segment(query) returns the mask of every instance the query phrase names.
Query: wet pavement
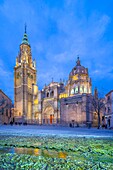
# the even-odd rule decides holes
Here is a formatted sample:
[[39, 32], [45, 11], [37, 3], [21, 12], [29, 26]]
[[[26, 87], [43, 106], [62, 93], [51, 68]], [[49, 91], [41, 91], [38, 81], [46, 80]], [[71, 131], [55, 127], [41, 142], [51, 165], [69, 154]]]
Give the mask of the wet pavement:
[[0, 135], [9, 135], [26, 136], [45, 136], [49, 135], [50, 136], [54, 136], [73, 137], [108, 137], [113, 138], [113, 130], [105, 129], [89, 128], [91, 129], [85, 128], [76, 127], [74, 128], [70, 127], [54, 126], [48, 126], [40, 125], [42, 126], [36, 125], [12, 125], [14, 126], [8, 125], [0, 125]]
[[15, 154], [15, 153], [18, 154], [24, 154], [38, 156], [50, 157], [55, 158], [53, 157], [58, 158], [65, 158], [67, 157], [67, 153], [65, 152], [53, 150], [49, 150], [36, 148], [32, 148], [18, 147], [0, 147], [0, 154], [8, 153]]

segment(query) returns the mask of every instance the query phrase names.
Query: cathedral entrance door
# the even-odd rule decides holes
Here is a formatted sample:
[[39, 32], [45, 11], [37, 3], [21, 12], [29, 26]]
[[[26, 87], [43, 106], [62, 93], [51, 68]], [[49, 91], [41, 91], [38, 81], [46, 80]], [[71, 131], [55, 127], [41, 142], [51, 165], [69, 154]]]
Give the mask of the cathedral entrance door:
[[54, 118], [54, 115], [51, 114], [50, 117], [50, 124], [55, 123], [53, 122]]
[[50, 115], [50, 124], [52, 124], [52, 115]]

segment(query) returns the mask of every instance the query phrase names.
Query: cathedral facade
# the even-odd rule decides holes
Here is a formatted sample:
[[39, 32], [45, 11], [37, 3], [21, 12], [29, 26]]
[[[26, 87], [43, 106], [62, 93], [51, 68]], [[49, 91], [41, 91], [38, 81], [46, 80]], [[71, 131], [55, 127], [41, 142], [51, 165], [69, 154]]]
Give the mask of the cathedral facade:
[[44, 85], [46, 86], [39, 92], [39, 112], [41, 113], [42, 123], [43, 124], [55, 124], [60, 123], [60, 102], [59, 97], [60, 93], [61, 93], [65, 90], [64, 85], [62, 82], [58, 83], [59, 82], [54, 82], [52, 81], [48, 86]]
[[75, 66], [72, 70], [69, 75], [69, 78], [65, 86], [62, 80], [60, 83], [52, 81], [49, 85], [44, 87], [39, 93], [39, 110], [42, 116], [42, 124], [54, 124], [59, 123], [63, 125], [68, 125], [72, 124], [76, 125], [80, 124], [81, 125], [86, 125], [88, 121], [89, 122], [92, 122], [93, 115], [88, 110], [88, 104], [89, 106], [88, 99], [90, 98], [91, 94], [91, 87], [92, 89], [91, 79], [88, 74], [88, 69], [83, 66], [82, 67], [78, 56], [77, 61]]
[[43, 89], [39, 91], [37, 84], [37, 76], [36, 65], [35, 61], [33, 61], [32, 57], [30, 44], [29, 44], [27, 35], [25, 31], [22, 42], [20, 45], [19, 53], [16, 59], [16, 64], [14, 68], [14, 98], [15, 104], [14, 102], [15, 121], [28, 122], [26, 123], [49, 124], [85, 124], [89, 121], [92, 122], [92, 117], [87, 108], [88, 104], [86, 99], [89, 98], [91, 94], [91, 87], [92, 89], [91, 79], [88, 74], [88, 69], [81, 65], [80, 59], [78, 58], [75, 66], [69, 74], [69, 79], [65, 85], [62, 81], [58, 82], [52, 81], [49, 85], [45, 85]]

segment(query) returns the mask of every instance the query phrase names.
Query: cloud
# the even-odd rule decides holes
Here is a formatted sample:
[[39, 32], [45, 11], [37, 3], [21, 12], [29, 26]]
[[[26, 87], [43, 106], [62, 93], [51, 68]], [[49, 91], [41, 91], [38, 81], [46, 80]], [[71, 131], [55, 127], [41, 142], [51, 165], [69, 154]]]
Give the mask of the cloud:
[[58, 67], [54, 65], [48, 65], [48, 67], [47, 65], [45, 69], [45, 67], [41, 69], [40, 70], [38, 73], [38, 78], [39, 82], [38, 80], [39, 88], [40, 90], [46, 83], [46, 85], [50, 83], [52, 81], [52, 77], [55, 82], [59, 82], [61, 77], [62, 80], [65, 76], [65, 73], [64, 73], [62, 68], [60, 67]]
[[[1, 60], [5, 63], [5, 58], [6, 58], [8, 64], [6, 73], [4, 73], [7, 78], [7, 72], [11, 72], [8, 74], [13, 77], [12, 71], [11, 71], [15, 63], [16, 54], [18, 54], [18, 46], [21, 41], [22, 36], [23, 32], [24, 23], [27, 22], [28, 28], [28, 35], [32, 50], [33, 58], [35, 58], [37, 63], [38, 77], [38, 84], [41, 89], [46, 82], [47, 85], [53, 76], [55, 81], [59, 81], [61, 77], [63, 79], [68, 79], [68, 75], [71, 70], [75, 65], [76, 60], [78, 53], [80, 56], [81, 62], [84, 66], [89, 68], [89, 73], [92, 78], [93, 79], [98, 82], [104, 78], [105, 74], [109, 76], [112, 79], [111, 73], [108, 71], [112, 70], [112, 60], [111, 56], [113, 56], [113, 41], [106, 41], [106, 36], [108, 28], [112, 21], [110, 16], [105, 12], [101, 13], [97, 10], [92, 8], [90, 12], [86, 10], [88, 5], [88, 4], [82, 1], [76, 0], [66, 0], [50, 1], [42, 0], [36, 1], [24, 0], [5, 0], [0, 7], [0, 15], [4, 23], [3, 27], [4, 28], [0, 27], [0, 31], [2, 32], [2, 36], [1, 43], [3, 52], [3, 56], [8, 56], [3, 58]], [[2, 76], [3, 81], [6, 89], [9, 89], [9, 84], [4, 83], [8, 81]], [[0, 67], [4, 72], [4, 64]], [[13, 82], [12, 86], [11, 93], [13, 90]]]
[[[65, 9], [60, 15], [60, 10], [58, 13], [61, 17], [56, 16], [55, 19], [52, 15], [52, 18], [56, 20], [57, 24], [57, 27], [59, 31], [58, 34], [50, 36], [48, 40], [48, 42], [44, 43], [44, 46], [46, 62], [50, 65], [56, 65], [60, 70], [61, 66], [64, 73], [64, 77], [62, 78], [67, 78], [68, 75], [74, 65], [73, 62], [75, 63], [77, 54], [80, 54], [80, 57], [82, 61], [82, 64], [89, 68], [89, 72], [92, 78], [99, 80], [99, 78], [103, 78], [105, 76], [106, 72], [107, 66], [104, 60], [106, 57], [106, 52], [108, 56], [110, 56], [112, 52], [112, 42], [110, 43], [104, 43], [103, 38], [111, 18], [106, 15], [105, 14], [101, 16], [93, 13], [87, 20], [83, 17], [80, 21], [78, 17], [77, 19], [72, 12], [71, 12], [67, 14]], [[69, 67], [67, 67], [68, 71], [65, 71], [67, 65], [65, 64], [69, 64]], [[108, 58], [108, 62], [109, 64], [112, 60]], [[53, 75], [57, 75], [57, 71], [56, 69], [56, 74]], [[101, 65], [97, 63], [101, 63], [102, 67]], [[40, 81], [40, 76], [39, 78], [39, 83]], [[51, 72], [51, 70], [49, 71], [47, 72]]]

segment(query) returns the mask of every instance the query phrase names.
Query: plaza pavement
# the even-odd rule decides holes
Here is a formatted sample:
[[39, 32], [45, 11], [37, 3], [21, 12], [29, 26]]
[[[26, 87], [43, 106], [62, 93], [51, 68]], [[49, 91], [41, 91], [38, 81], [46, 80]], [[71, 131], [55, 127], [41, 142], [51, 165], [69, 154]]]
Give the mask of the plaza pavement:
[[25, 136], [47, 136], [47, 135], [51, 136], [68, 137], [92, 137], [113, 138], [113, 130], [105, 129], [89, 128], [91, 129], [85, 128], [76, 127], [74, 128], [69, 127], [55, 126], [50, 126], [28, 125], [27, 126], [23, 125], [12, 125], [14, 126], [8, 125], [0, 125], [0, 136], [5, 135]]

